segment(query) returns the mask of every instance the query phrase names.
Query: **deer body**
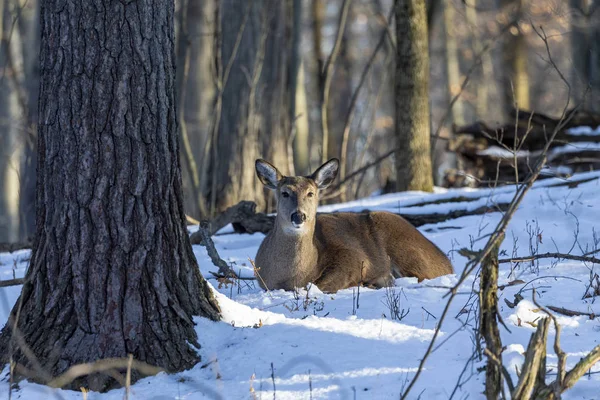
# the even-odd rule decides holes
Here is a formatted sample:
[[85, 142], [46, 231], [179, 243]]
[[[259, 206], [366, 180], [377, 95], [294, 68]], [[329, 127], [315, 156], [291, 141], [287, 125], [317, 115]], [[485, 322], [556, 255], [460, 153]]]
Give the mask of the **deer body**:
[[362, 284], [367, 286], [380, 287], [391, 285], [395, 277], [410, 276], [422, 280], [452, 273], [453, 269], [450, 262], [443, 252], [403, 218], [395, 214], [384, 212], [317, 214], [318, 190], [328, 186], [336, 176], [338, 163], [335, 159], [327, 162], [309, 177], [283, 177], [273, 166], [262, 160], [257, 160], [257, 175], [266, 186], [277, 191], [277, 215], [273, 229], [262, 242], [256, 257], [256, 265], [259, 284], [265, 289], [277, 289], [292, 290], [296, 287], [303, 287], [312, 282], [325, 292], [334, 292], [341, 289]]

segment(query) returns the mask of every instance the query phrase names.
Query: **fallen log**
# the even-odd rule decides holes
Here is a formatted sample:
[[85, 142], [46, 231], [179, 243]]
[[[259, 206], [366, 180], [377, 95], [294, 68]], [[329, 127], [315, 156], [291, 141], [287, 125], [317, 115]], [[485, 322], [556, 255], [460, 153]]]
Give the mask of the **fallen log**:
[[8, 252], [11, 253], [15, 251], [26, 249], [30, 249], [32, 246], [32, 242], [30, 241], [24, 241], [26, 242], [4, 243], [0, 243], [0, 253], [4, 252]]
[[11, 286], [22, 285], [24, 282], [24, 278], [15, 278], [17, 279], [4, 280], [0, 280], [0, 288], [5, 287]]
[[[454, 127], [454, 138], [448, 143], [448, 149], [457, 155], [457, 169], [447, 171], [444, 180], [445, 187], [481, 187], [493, 182], [500, 184], [508, 184], [524, 180], [537, 164], [547, 143], [549, 135], [561, 124], [561, 120], [541, 114], [522, 110], [513, 110], [511, 118], [516, 122], [493, 128], [481, 121], [466, 126]], [[566, 177], [578, 172], [597, 170], [600, 166], [600, 115], [583, 111], [575, 111], [571, 120], [558, 132], [547, 153], [547, 168], [539, 178], [555, 176]]]

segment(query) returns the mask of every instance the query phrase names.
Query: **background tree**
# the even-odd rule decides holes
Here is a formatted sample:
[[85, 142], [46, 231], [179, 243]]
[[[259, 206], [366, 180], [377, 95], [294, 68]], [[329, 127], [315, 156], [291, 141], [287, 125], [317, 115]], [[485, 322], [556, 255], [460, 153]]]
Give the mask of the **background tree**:
[[309, 114], [305, 84], [304, 64], [302, 61], [302, 55], [300, 47], [301, 43], [303, 28], [302, 8], [303, 0], [292, 0], [293, 5], [288, 12], [291, 12], [292, 28], [292, 36], [290, 50], [291, 50], [288, 82], [290, 94], [290, 113], [289, 118], [291, 122], [294, 136], [293, 149], [293, 162], [294, 170], [289, 173], [310, 174]]
[[529, 50], [526, 36], [525, 36], [521, 26], [521, 19], [526, 13], [527, 3], [523, 0], [500, 0], [500, 14], [504, 22], [513, 24], [509, 31], [502, 42], [503, 62], [506, 66], [505, 70], [505, 79], [502, 85], [504, 92], [504, 103], [505, 115], [508, 115], [514, 107], [516, 102], [518, 108], [526, 110], [531, 110], [530, 91], [530, 82], [528, 68], [528, 56]]
[[182, 170], [185, 206], [186, 212], [198, 219], [209, 217], [206, 202], [208, 192], [205, 175], [210, 161], [210, 151], [211, 123], [213, 119], [217, 94], [216, 57], [216, 36], [218, 28], [218, 0], [186, 0], [180, 2], [177, 38], [177, 62], [176, 93], [180, 127]]
[[[255, 177], [254, 160], [260, 157], [270, 158], [276, 165], [288, 166], [288, 140], [290, 129], [289, 113], [290, 87], [287, 82], [291, 45], [291, 21], [290, 2], [271, 0], [241, 3], [235, 0], [223, 0], [220, 9], [220, 52], [218, 64], [222, 97], [216, 111], [219, 115], [211, 152], [210, 198], [211, 210], [218, 211], [235, 204], [244, 199], [253, 199], [264, 208], [263, 187]], [[282, 173], [288, 173], [287, 168], [283, 167]]]
[[[584, 102], [584, 109], [592, 111], [600, 111], [600, 19], [599, 5], [598, 2], [591, 0], [570, 0], [572, 23], [572, 34], [571, 38], [573, 69], [573, 79], [576, 95], [575, 101]], [[583, 94], [587, 91], [588, 85], [590, 89], [584, 99]]]
[[[444, 22], [446, 43], [446, 67], [448, 87], [449, 97], [451, 99], [458, 94], [462, 83], [461, 74], [460, 57], [456, 35], [455, 23], [455, 3], [451, 0], [447, 0], [444, 5]], [[464, 99], [459, 97], [454, 104], [451, 111], [452, 119], [452, 123], [459, 125], [464, 125], [465, 120]]]
[[396, 57], [395, 95], [396, 113], [395, 123], [396, 133], [396, 173], [397, 182], [396, 187], [397, 191], [414, 190], [433, 191], [433, 179], [430, 152], [430, 126], [428, 84], [429, 80], [429, 64], [427, 18], [425, 2], [417, 0], [398, 0], [395, 7], [397, 48]]
[[[173, 2], [169, 0], [153, 0], [143, 4], [106, 0], [99, 4], [83, 2], [68, 3], [46, 0], [41, 15], [41, 75], [38, 142], [37, 229], [31, 262], [21, 294], [0, 337], [0, 353], [4, 364], [11, 356], [14, 361], [31, 369], [35, 365], [52, 375], [62, 373], [73, 364], [132, 354], [136, 359], [173, 371], [189, 368], [200, 358], [189, 344], [199, 347], [191, 316], [198, 315], [218, 320], [219, 310], [208, 286], [200, 274], [185, 228], [179, 164], [174, 87], [174, 55]], [[106, 388], [107, 378], [93, 375], [84, 386], [96, 390]], [[36, 360], [23, 351], [25, 344]]]
[[38, 55], [39, 43], [39, 5], [37, 0], [32, 0], [23, 4], [16, 0], [2, 0], [0, 4], [0, 241], [23, 242], [30, 239], [34, 232], [35, 218], [35, 134], [37, 114], [37, 94], [39, 83]]

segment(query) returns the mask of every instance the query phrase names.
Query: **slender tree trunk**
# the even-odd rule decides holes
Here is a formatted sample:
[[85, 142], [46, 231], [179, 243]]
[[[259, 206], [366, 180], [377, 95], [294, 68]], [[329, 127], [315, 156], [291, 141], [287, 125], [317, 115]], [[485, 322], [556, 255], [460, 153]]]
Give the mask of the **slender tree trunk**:
[[325, 8], [322, 0], [311, 0], [312, 33], [313, 45], [312, 53], [314, 57], [313, 62], [314, 72], [312, 78], [314, 83], [312, 88], [315, 120], [313, 123], [314, 129], [312, 129], [311, 142], [311, 157], [310, 161], [316, 162], [319, 166], [323, 155], [318, 153], [322, 151], [322, 106], [323, 100], [322, 96], [325, 84], [323, 71], [325, 63], [325, 59], [322, 51], [323, 45], [323, 28]]
[[215, 149], [211, 162], [212, 168], [211, 203], [214, 210], [222, 210], [245, 199], [255, 200], [260, 208], [264, 208], [263, 185], [255, 178], [254, 161], [260, 157], [268, 157], [282, 169], [282, 173], [287, 173], [287, 139], [290, 131], [289, 114], [289, 87], [287, 83], [288, 73], [290, 33], [286, 10], [290, 3], [277, 0], [268, 0], [261, 2], [239, 2], [235, 0], [224, 0], [221, 5], [221, 53], [223, 76], [222, 108]]
[[513, 68], [514, 96], [518, 108], [526, 110], [531, 110], [530, 95], [530, 90], [528, 70], [528, 53], [526, 40], [523, 34], [519, 33], [514, 39], [514, 45], [513, 49], [514, 53]]
[[[481, 57], [481, 69], [479, 72], [478, 83], [476, 89], [476, 96], [477, 100], [475, 109], [476, 113], [476, 120], [490, 120], [488, 114], [488, 105], [490, 92], [494, 92], [494, 86], [493, 65], [490, 51], [486, 51]], [[477, 8], [480, 3], [474, 0], [468, 4], [465, 3], [465, 14], [472, 31], [472, 47], [475, 58], [480, 54], [483, 48], [481, 41], [481, 33], [479, 27], [479, 21]]]
[[[503, 83], [505, 118], [514, 107], [515, 102], [518, 108], [529, 110], [531, 106], [530, 101], [530, 93], [528, 69], [528, 48], [526, 39], [518, 27], [512, 27], [509, 36], [504, 37], [502, 49], [503, 53], [502, 60], [504, 64], [505, 74], [505, 78]], [[502, 8], [500, 12], [507, 13], [509, 21], [521, 17], [524, 13], [523, 9], [526, 5], [525, 0], [501, 0], [500, 4]]]
[[0, 231], [0, 240], [15, 242], [20, 240], [20, 207], [21, 161], [25, 152], [25, 134], [27, 126], [27, 99], [24, 75], [24, 66], [21, 30], [18, 24], [14, 24], [19, 18], [19, 6], [15, 0], [6, 0], [0, 14], [3, 19], [0, 47], [0, 62], [3, 69], [0, 90], [0, 97], [2, 101], [0, 105], [0, 128], [3, 132], [2, 148], [0, 155], [0, 192], [2, 199], [0, 203], [0, 215], [2, 210], [5, 218], [0, 217], [3, 227]]
[[215, 57], [215, 37], [217, 26], [217, 2], [213, 0], [188, 0], [180, 20], [183, 26], [178, 42], [178, 72], [181, 90], [178, 96], [181, 103], [179, 107], [181, 126], [182, 149], [181, 154], [183, 167], [184, 196], [186, 209], [190, 214], [199, 218], [206, 218], [207, 211], [205, 201], [208, 192], [206, 187], [202, 187], [202, 183], [207, 181], [203, 175], [206, 171], [204, 167], [206, 147], [209, 143], [217, 93]]
[[[199, 347], [192, 317], [196, 315], [219, 319], [218, 306], [199, 271], [185, 227], [179, 162], [174, 90], [173, 1], [153, 0], [145, 4], [105, 0], [99, 3], [47, 1], [41, 9], [41, 75], [38, 140], [37, 231], [30, 264], [20, 296], [0, 337], [1, 362], [7, 362], [11, 354], [14, 361], [31, 369], [37, 361], [48, 374], [57, 375], [75, 364], [131, 354], [138, 360], [173, 371], [191, 368], [200, 358], [192, 346]], [[115, 382], [99, 374], [72, 383], [99, 390], [112, 386]], [[25, 342], [36, 359], [32, 361], [16, 343]], [[19, 334], [12, 336], [16, 322]]]
[[305, 73], [300, 46], [302, 30], [302, 4], [303, 0], [293, 0], [293, 15], [292, 38], [289, 86], [290, 84], [290, 119], [293, 125], [295, 134], [294, 138], [293, 153], [295, 172], [301, 174], [307, 174], [310, 172], [309, 163], [309, 125], [308, 106], [305, 87]]
[[396, 119], [396, 159], [397, 191], [414, 190], [433, 191], [433, 181], [430, 152], [430, 123], [428, 86], [429, 71], [428, 36], [425, 2], [418, 0], [397, 0], [396, 5], [396, 33], [397, 41], [395, 89]]
[[[583, 106], [586, 110], [595, 111], [600, 111], [600, 30], [599, 24], [600, 16], [598, 13], [599, 4], [591, 0], [571, 0], [570, 2], [572, 19], [571, 23], [572, 27], [571, 42], [572, 46], [573, 74], [573, 96], [577, 104], [583, 101]], [[590, 90], [586, 95], [589, 86]]]
[[481, 288], [480, 303], [480, 318], [481, 335], [485, 341], [487, 350], [494, 356], [495, 360], [488, 356], [488, 361], [486, 365], [486, 377], [485, 392], [487, 400], [495, 400], [500, 398], [500, 394], [502, 390], [502, 381], [501, 366], [497, 364], [497, 360], [502, 360], [502, 344], [498, 327], [498, 270], [499, 266], [498, 261], [498, 251], [503, 239], [502, 237], [492, 249], [489, 254], [482, 262], [480, 283]]
[[[354, 19], [354, 8], [350, 2], [346, 24], [343, 34], [338, 58], [337, 58], [330, 91], [331, 92], [328, 107], [328, 115], [329, 137], [327, 160], [335, 157], [340, 159], [340, 163], [347, 163], [348, 160], [341, 159], [341, 147], [346, 118], [350, 108], [350, 102], [353, 92], [353, 81], [352, 69], [353, 65], [351, 52], [353, 47], [352, 23]], [[343, 0], [340, 4], [343, 8]]]
[[309, 128], [309, 109], [305, 85], [305, 70], [304, 63], [301, 63], [298, 70], [295, 96], [295, 106], [294, 110], [295, 120], [294, 155], [295, 166], [297, 174], [306, 175], [310, 173], [310, 151]]
[[[460, 67], [455, 25], [455, 5], [451, 0], [447, 0], [444, 6], [444, 18], [446, 45], [446, 67], [449, 98], [450, 100], [460, 93], [460, 89], [462, 81]], [[453, 106], [451, 111], [452, 119], [452, 123], [461, 126], [465, 124], [465, 109], [463, 100], [460, 96]]]
[[37, 156], [36, 140], [37, 134], [38, 103], [40, 78], [39, 61], [40, 35], [40, 4], [38, 0], [29, 0], [26, 7], [22, 11], [19, 23], [22, 34], [22, 52], [24, 60], [24, 70], [25, 90], [27, 95], [26, 126], [22, 136], [24, 145], [23, 156], [21, 160], [20, 183], [20, 202], [19, 206], [20, 224], [20, 241], [32, 238], [35, 233], [35, 191]]

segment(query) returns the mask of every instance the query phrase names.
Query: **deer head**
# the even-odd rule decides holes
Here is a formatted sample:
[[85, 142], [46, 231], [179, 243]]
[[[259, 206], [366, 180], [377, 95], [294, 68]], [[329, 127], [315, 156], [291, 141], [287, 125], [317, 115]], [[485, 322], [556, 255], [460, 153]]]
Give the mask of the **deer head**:
[[319, 190], [327, 188], [333, 181], [337, 175], [339, 166], [339, 160], [334, 158], [326, 162], [309, 176], [298, 176], [290, 177], [284, 176], [270, 163], [261, 159], [256, 160], [255, 166], [258, 178], [268, 188], [275, 191], [277, 202], [277, 223], [286, 234], [301, 234], [314, 229], [319, 198]]

